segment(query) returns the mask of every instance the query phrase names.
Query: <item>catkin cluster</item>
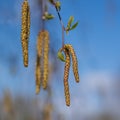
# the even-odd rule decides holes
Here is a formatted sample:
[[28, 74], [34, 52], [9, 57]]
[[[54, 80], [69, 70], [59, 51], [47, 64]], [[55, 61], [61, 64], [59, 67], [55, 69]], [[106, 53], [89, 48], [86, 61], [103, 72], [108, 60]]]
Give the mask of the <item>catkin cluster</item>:
[[66, 60], [65, 58], [65, 62], [64, 75], [64, 89], [65, 97], [66, 105], [69, 106], [70, 106], [70, 97], [69, 88], [68, 79], [69, 75], [70, 65], [71, 57], [72, 59], [72, 66], [75, 79], [76, 83], [77, 82], [81, 81], [79, 80], [78, 65], [77, 58], [74, 50], [72, 46], [73, 45], [67, 44], [61, 49], [59, 50], [62, 51], [65, 53]]
[[37, 42], [37, 53], [36, 68], [36, 93], [38, 94], [40, 90], [40, 83], [42, 83], [42, 87], [45, 89], [47, 88], [48, 78], [49, 70], [48, 72], [49, 66], [49, 35], [48, 31], [44, 30], [43, 30], [39, 32]]
[[[38, 35], [37, 42], [37, 48], [36, 65], [35, 73], [36, 79], [36, 93], [37, 95], [40, 91], [41, 84], [44, 89], [46, 89], [47, 88], [49, 72], [49, 35], [48, 31], [44, 30], [41, 30]], [[70, 97], [69, 86], [68, 79], [69, 77], [70, 63], [72, 59], [72, 66], [75, 79], [76, 83], [77, 82], [81, 81], [79, 80], [78, 65], [77, 58], [74, 50], [72, 46], [73, 45], [67, 44], [63, 46], [64, 47], [60, 49], [60, 52], [64, 52], [65, 56], [65, 60], [64, 75], [64, 89], [66, 105], [69, 106], [70, 106]], [[22, 45], [23, 61], [25, 67], [29, 66], [28, 65], [28, 45], [29, 41], [30, 27], [30, 8], [27, 0], [24, 0], [23, 4], [22, 5], [22, 16], [21, 20], [22, 22], [21, 27], [22, 25], [21, 32], [21, 41]], [[61, 60], [64, 59], [64, 54], [61, 58]]]
[[71, 46], [73, 45], [67, 44], [64, 46], [67, 50], [68, 49], [69, 52], [72, 58], [72, 66], [74, 75], [76, 82], [77, 82], [81, 81], [79, 79], [78, 66], [77, 58], [73, 47]]
[[24, 0], [23, 4], [22, 5], [22, 19], [21, 17], [22, 22], [21, 27], [22, 25], [21, 34], [21, 41], [22, 45], [23, 57], [23, 62], [25, 67], [29, 66], [28, 65], [28, 44], [29, 40], [30, 28], [30, 10], [29, 5], [27, 0]]

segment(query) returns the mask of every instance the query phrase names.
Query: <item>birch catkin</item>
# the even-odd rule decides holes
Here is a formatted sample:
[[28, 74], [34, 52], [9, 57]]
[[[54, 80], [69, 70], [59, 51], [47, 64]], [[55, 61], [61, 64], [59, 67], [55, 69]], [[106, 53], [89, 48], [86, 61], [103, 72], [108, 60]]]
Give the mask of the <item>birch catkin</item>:
[[27, 0], [24, 0], [23, 4], [22, 5], [22, 22], [21, 37], [22, 48], [23, 54], [23, 58], [24, 66], [27, 67], [28, 65], [28, 44], [29, 40], [28, 42], [30, 30], [30, 10], [29, 5]]
[[44, 38], [44, 31], [40, 31], [38, 35], [37, 44], [37, 53], [40, 58], [42, 55], [43, 46]]
[[66, 105], [69, 106], [70, 106], [70, 98], [69, 87], [68, 80], [69, 76], [70, 64], [70, 55], [68, 51], [69, 50], [64, 49], [65, 57], [66, 55], [66, 60], [64, 70], [64, 89], [65, 97]]
[[67, 44], [64, 46], [67, 50], [68, 48], [68, 50], [70, 53], [72, 57], [72, 63], [73, 71], [75, 78], [76, 82], [77, 82], [81, 81], [79, 79], [78, 66], [77, 58], [74, 50], [72, 46], [73, 45]]
[[41, 70], [40, 66], [41, 68], [40, 63], [40, 58], [37, 54], [36, 63], [36, 73], [35, 71], [36, 77], [36, 93], [37, 95], [40, 91], [41, 79]]
[[36, 66], [36, 93], [37, 95], [40, 91], [40, 87], [42, 74], [43, 70], [42, 69], [42, 63], [41, 65], [42, 60], [41, 62], [43, 56], [42, 55], [43, 47], [44, 35], [44, 31], [40, 31], [38, 35], [37, 42], [37, 53]]
[[43, 80], [42, 84], [44, 89], [48, 88], [47, 87], [48, 79], [49, 72], [48, 74], [49, 70], [49, 35], [48, 31], [44, 31], [44, 44], [43, 48], [44, 46], [43, 55]]

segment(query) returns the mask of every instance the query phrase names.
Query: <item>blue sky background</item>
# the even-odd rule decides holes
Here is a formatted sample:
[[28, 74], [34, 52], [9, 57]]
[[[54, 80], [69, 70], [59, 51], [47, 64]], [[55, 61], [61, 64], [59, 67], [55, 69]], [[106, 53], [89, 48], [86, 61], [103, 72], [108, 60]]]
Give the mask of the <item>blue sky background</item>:
[[[120, 0], [61, 0], [62, 8], [60, 12], [64, 23], [66, 25], [69, 18], [72, 14], [75, 18], [75, 21], [79, 20], [79, 25], [75, 30], [70, 32], [68, 36], [65, 36], [65, 42], [72, 44], [76, 52], [78, 58], [79, 68], [79, 73], [81, 78], [81, 82], [77, 86], [74, 81], [74, 77], [71, 68], [70, 75], [70, 87], [72, 102], [71, 104], [75, 103], [69, 110], [64, 106], [60, 106], [59, 105], [59, 109], [63, 109], [62, 107], [64, 107], [63, 111], [68, 115], [77, 108], [81, 107], [85, 109], [79, 111], [84, 114], [86, 110], [91, 111], [102, 110], [103, 108], [99, 106], [103, 106], [102, 98], [98, 93], [98, 88], [102, 88], [102, 90], [108, 95], [112, 91], [113, 93], [116, 84], [115, 80], [119, 74], [120, 62], [120, 4]], [[40, 29], [39, 24], [39, 15], [38, 8], [33, 0], [29, 0], [31, 8], [31, 29], [29, 49], [30, 57], [30, 65], [27, 69], [23, 67], [22, 58], [22, 54], [20, 38], [21, 24], [21, 7], [22, 1], [10, 0], [0, 0], [0, 94], [3, 94], [3, 92], [6, 88], [10, 90], [13, 94], [19, 93], [27, 95], [31, 95], [35, 97], [35, 82], [34, 78], [35, 56], [35, 47], [36, 43], [37, 35]], [[57, 17], [56, 11], [54, 10], [53, 6], [49, 6], [50, 11], [56, 16], [54, 20], [52, 20], [47, 23], [47, 27], [52, 37], [51, 41], [51, 46], [56, 47], [56, 54], [61, 45], [61, 29], [59, 21]], [[64, 63], [59, 62], [62, 67], [60, 70], [59, 77], [54, 77], [53, 83], [53, 90], [54, 96], [58, 97], [57, 99], [60, 104], [65, 104], [64, 102], [63, 83], [61, 82], [63, 78], [63, 73]], [[12, 68], [16, 69], [16, 74], [12, 74], [10, 72]], [[57, 105], [56, 100], [54, 101]], [[112, 96], [109, 100], [113, 98]]]

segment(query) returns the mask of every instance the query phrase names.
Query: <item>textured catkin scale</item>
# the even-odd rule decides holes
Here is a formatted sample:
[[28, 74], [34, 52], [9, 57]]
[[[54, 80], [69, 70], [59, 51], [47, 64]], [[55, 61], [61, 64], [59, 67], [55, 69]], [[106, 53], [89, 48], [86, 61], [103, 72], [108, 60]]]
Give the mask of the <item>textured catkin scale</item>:
[[44, 31], [44, 44], [43, 57], [43, 78], [42, 85], [45, 90], [47, 87], [48, 80], [49, 70], [49, 35], [48, 31]]
[[36, 77], [36, 93], [37, 95], [40, 91], [40, 87], [41, 81], [40, 82], [41, 76], [41, 71], [40, 66], [41, 68], [40, 63], [40, 58], [37, 54], [36, 63], [36, 69], [35, 73]]
[[30, 8], [28, 4], [28, 12], [27, 19], [28, 17], [27, 24], [28, 22], [27, 30], [28, 28], [27, 32], [28, 36], [28, 40], [29, 40], [30, 30]]
[[42, 71], [42, 66], [41, 61], [43, 56], [42, 55], [43, 46], [44, 36], [44, 31], [40, 31], [38, 35], [37, 42], [37, 53], [36, 66], [36, 93], [37, 95], [40, 91], [40, 87], [41, 81], [42, 73], [43, 69]]
[[21, 26], [22, 24], [21, 35], [21, 41], [22, 45], [23, 57], [24, 66], [27, 67], [28, 65], [28, 42], [30, 31], [30, 10], [29, 5], [27, 0], [24, 0], [23, 4], [22, 5], [22, 22]]
[[37, 44], [37, 53], [40, 58], [42, 56], [42, 52], [44, 39], [44, 31], [40, 31], [38, 35]]
[[69, 106], [70, 106], [70, 98], [69, 87], [68, 80], [69, 76], [70, 64], [70, 55], [68, 51], [69, 50], [64, 49], [65, 57], [66, 55], [66, 60], [64, 70], [64, 89], [65, 97], [66, 105]]
[[76, 82], [77, 82], [81, 81], [79, 79], [78, 66], [77, 58], [74, 50], [72, 46], [73, 45], [67, 44], [64, 46], [67, 50], [68, 48], [68, 50], [70, 53], [72, 57], [72, 63], [73, 71], [75, 78]]

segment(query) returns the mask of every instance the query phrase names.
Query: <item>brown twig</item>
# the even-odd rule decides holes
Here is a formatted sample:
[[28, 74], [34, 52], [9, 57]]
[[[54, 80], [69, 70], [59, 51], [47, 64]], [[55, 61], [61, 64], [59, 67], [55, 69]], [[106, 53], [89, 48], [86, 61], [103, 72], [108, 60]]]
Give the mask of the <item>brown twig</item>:
[[44, 0], [41, 0], [41, 8], [40, 6], [41, 10], [41, 22], [42, 24], [41, 27], [43, 31], [44, 29], [45, 24], [43, 19], [42, 18], [45, 11], [45, 7], [44, 3], [45, 5]]
[[58, 19], [59, 18], [62, 30], [62, 49], [64, 46], [64, 33], [66, 30], [66, 29], [62, 20], [62, 18], [58, 9], [55, 2], [53, 1], [55, 0], [51, 0], [51, 2], [54, 6], [58, 15]]

